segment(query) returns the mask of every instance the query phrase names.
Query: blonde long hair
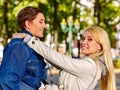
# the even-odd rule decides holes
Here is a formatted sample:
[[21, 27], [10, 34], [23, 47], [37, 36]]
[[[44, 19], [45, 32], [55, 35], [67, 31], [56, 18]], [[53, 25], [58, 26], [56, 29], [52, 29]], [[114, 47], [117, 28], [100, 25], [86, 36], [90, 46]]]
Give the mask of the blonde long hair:
[[95, 58], [97, 58], [102, 56], [106, 66], [107, 71], [106, 69], [106, 76], [101, 76], [100, 83], [101, 90], [116, 90], [115, 79], [114, 69], [113, 64], [111, 51], [110, 42], [108, 35], [105, 30], [98, 26], [93, 26], [88, 28], [84, 31], [88, 31], [99, 44], [101, 45], [102, 49], [101, 51], [95, 54], [91, 55], [95, 61], [96, 63], [97, 61], [95, 60], [99, 60]]

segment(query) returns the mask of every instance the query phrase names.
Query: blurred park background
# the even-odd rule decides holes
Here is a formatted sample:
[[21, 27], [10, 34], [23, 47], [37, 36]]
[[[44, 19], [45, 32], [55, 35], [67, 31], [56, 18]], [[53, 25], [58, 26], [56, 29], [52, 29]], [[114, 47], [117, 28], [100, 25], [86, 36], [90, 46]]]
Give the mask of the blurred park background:
[[115, 67], [118, 68], [120, 67], [120, 19], [120, 0], [0, 0], [0, 57], [2, 57], [2, 51], [5, 45], [9, 42], [12, 37], [12, 34], [16, 32], [20, 32], [20, 28], [17, 25], [16, 21], [16, 17], [19, 11], [26, 6], [35, 6], [39, 8], [43, 9], [45, 15], [47, 28], [46, 29], [44, 33], [45, 33], [45, 35], [42, 39], [47, 45], [62, 53], [70, 55], [75, 58], [79, 58], [80, 56], [80, 45], [79, 45], [81, 33], [83, 32], [86, 27], [93, 25], [98, 25], [105, 29], [108, 32], [111, 43], [111, 50], [113, 53], [113, 60], [115, 64]]
[[39, 8], [43, 9], [45, 15], [47, 28], [46, 29], [44, 38], [40, 39], [42, 40], [50, 47], [64, 54], [65, 54], [69, 55], [74, 58], [79, 58], [81, 54], [80, 53], [80, 43], [81, 35], [85, 28], [92, 25], [96, 25], [100, 26], [106, 30], [108, 32], [111, 43], [111, 48], [114, 66], [116, 70], [120, 68], [120, 0], [0, 0], [0, 60], [2, 60], [4, 46], [11, 40], [12, 36], [12, 34], [16, 32], [20, 32], [20, 28], [18, 28], [16, 21], [16, 17], [19, 11], [26, 6], [35, 6]]

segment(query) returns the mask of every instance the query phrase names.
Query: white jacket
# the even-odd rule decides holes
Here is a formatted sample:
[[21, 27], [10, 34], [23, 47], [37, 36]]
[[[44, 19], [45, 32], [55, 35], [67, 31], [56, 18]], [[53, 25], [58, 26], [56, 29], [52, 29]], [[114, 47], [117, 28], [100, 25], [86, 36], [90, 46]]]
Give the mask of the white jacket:
[[38, 53], [44, 57], [45, 58], [52, 63], [56, 65], [62, 69], [60, 73], [59, 82], [59, 88], [63, 88], [59, 90], [93, 90], [97, 84], [99, 79], [100, 79], [101, 75], [101, 70], [100, 68], [96, 66], [96, 64], [91, 58], [87, 57], [79, 59], [77, 59], [77, 60], [70, 57], [57, 52], [58, 51], [53, 50], [47, 46], [37, 38], [33, 37], [32, 37], [30, 41], [27, 44], [32, 48]]

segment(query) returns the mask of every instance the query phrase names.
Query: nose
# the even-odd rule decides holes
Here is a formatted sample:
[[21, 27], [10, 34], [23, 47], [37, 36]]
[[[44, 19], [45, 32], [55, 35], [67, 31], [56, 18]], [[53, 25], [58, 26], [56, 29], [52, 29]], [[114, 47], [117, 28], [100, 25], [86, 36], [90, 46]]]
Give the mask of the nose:
[[81, 48], [85, 45], [87, 44], [87, 40], [82, 40], [80, 43], [80, 48]]
[[43, 23], [43, 27], [46, 28], [47, 28], [47, 27], [46, 23]]
[[85, 39], [81, 41], [80, 44], [86, 44], [87, 42], [87, 40]]

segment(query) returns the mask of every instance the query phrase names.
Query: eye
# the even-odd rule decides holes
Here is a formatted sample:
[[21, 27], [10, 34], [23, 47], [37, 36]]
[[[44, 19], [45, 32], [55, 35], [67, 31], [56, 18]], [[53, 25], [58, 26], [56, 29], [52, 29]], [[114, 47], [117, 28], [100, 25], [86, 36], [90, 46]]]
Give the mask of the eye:
[[88, 38], [88, 41], [93, 41], [93, 39], [92, 38]]
[[43, 20], [39, 20], [40, 25], [41, 24], [45, 23], [45, 21]]
[[44, 22], [40, 21], [39, 23], [42, 24]]

